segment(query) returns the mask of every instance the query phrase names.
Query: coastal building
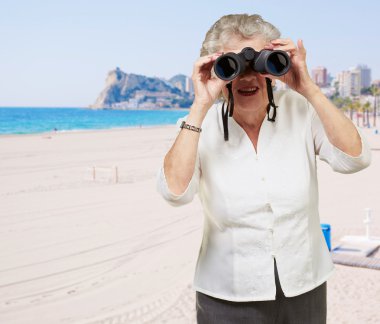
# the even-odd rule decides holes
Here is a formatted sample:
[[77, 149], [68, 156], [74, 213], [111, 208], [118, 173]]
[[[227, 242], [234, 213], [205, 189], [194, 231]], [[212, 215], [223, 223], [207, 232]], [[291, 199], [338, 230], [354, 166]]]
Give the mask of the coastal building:
[[185, 90], [185, 87], [182, 81], [178, 80], [179, 81], [173, 82], [173, 85], [177, 88], [182, 92], [186, 91]]
[[338, 91], [340, 96], [343, 97], [348, 97], [359, 96], [361, 88], [360, 84], [361, 76], [360, 71], [356, 69], [352, 69], [348, 71], [344, 71], [340, 72], [337, 76], [338, 86]]
[[338, 74], [336, 79], [338, 83], [337, 84], [338, 91], [340, 96], [345, 97], [353, 97], [361, 95], [361, 90], [369, 88], [371, 85], [371, 70], [368, 66], [364, 65], [358, 65], [351, 68], [347, 71], [343, 71]]
[[329, 86], [333, 86], [334, 84], [334, 82], [333, 81], [337, 78], [334, 76], [332, 76], [328, 71], [327, 76], [327, 83]]
[[359, 96], [362, 88], [361, 83], [361, 73], [360, 69], [354, 69], [350, 71], [351, 76], [350, 77], [350, 83], [351, 87], [350, 92], [351, 90], [351, 96]]
[[326, 67], [320, 66], [315, 68], [312, 71], [312, 78], [315, 83], [320, 87], [326, 87], [328, 84], [328, 75]]
[[360, 72], [360, 85], [361, 89], [365, 88], [369, 88], [371, 85], [371, 69], [366, 65], [357, 65], [354, 69]]
[[349, 97], [350, 95], [350, 72], [348, 71], [343, 71], [339, 73], [338, 72], [337, 78], [338, 88], [338, 92], [341, 97]]
[[139, 100], [134, 98], [130, 98], [128, 101], [128, 107], [131, 109], [136, 109], [138, 108]]
[[185, 91], [191, 94], [195, 93], [194, 92], [194, 89], [192, 80], [189, 76], [188, 78], [187, 76], [186, 81]]

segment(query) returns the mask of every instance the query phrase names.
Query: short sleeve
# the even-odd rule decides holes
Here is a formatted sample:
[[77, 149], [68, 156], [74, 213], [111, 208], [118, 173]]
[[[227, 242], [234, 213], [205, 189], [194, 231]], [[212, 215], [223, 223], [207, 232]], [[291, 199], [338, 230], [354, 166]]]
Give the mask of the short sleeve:
[[355, 126], [361, 139], [362, 150], [359, 156], [351, 156], [349, 155], [330, 143], [325, 132], [323, 125], [317, 113], [313, 108], [311, 124], [313, 139], [314, 139], [315, 153], [319, 155], [320, 160], [327, 162], [334, 171], [341, 173], [355, 173], [369, 166], [371, 161], [371, 151], [368, 143], [361, 130]]

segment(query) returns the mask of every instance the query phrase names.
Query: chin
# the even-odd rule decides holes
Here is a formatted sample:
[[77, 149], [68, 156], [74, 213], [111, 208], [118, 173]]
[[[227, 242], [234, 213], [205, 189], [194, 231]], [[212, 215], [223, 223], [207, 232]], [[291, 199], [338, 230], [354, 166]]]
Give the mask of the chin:
[[235, 96], [235, 100], [236, 104], [240, 106], [244, 109], [252, 109], [252, 106], [263, 106], [263, 102], [262, 98], [255, 96], [239, 96], [239, 98], [236, 98]]

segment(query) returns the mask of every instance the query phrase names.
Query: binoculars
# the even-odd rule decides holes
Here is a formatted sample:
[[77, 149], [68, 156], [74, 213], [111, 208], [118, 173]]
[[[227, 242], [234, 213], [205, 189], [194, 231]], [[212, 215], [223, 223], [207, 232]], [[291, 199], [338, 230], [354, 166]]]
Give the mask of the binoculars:
[[256, 72], [264, 74], [270, 74], [276, 76], [281, 76], [288, 72], [291, 65], [290, 58], [286, 52], [279, 50], [261, 50], [259, 53], [250, 47], [246, 47], [238, 54], [231, 52], [221, 55], [214, 63], [214, 73], [221, 79], [227, 81], [231, 81], [241, 74], [243, 74], [249, 68]]

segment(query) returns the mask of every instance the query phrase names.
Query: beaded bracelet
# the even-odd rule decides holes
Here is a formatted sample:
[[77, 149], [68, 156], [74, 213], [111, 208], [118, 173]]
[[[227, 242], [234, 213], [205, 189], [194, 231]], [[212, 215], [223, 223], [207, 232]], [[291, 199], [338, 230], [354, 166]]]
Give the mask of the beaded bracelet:
[[192, 131], [199, 132], [199, 134], [202, 130], [203, 129], [187, 124], [184, 120], [180, 126], [181, 129], [185, 128]]

